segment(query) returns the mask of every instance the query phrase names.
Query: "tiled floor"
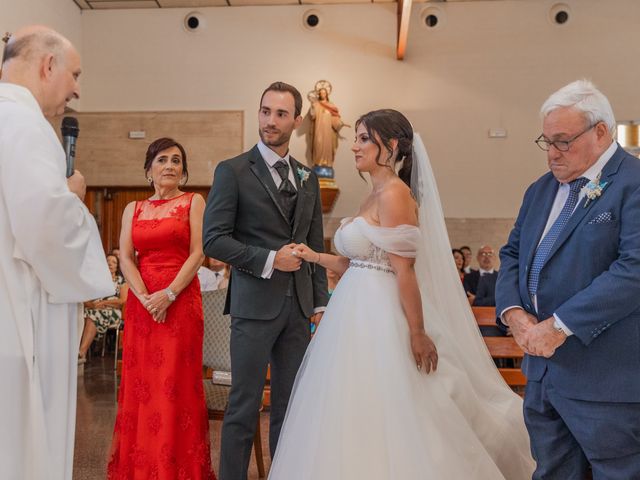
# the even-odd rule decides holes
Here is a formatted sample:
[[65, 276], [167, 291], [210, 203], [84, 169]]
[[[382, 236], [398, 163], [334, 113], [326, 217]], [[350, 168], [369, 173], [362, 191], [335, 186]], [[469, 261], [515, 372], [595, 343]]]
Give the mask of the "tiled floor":
[[[113, 357], [94, 358], [84, 366], [84, 371], [78, 376], [78, 395], [74, 467], [73, 480], [98, 480], [106, 478], [106, 468], [116, 411], [116, 380], [113, 368]], [[219, 462], [220, 432], [221, 421], [210, 421], [210, 428], [212, 463], [216, 472]], [[263, 413], [261, 419], [264, 457], [267, 470], [270, 462], [268, 451], [268, 414]], [[258, 479], [257, 470], [255, 460], [252, 455], [249, 472], [249, 480]]]

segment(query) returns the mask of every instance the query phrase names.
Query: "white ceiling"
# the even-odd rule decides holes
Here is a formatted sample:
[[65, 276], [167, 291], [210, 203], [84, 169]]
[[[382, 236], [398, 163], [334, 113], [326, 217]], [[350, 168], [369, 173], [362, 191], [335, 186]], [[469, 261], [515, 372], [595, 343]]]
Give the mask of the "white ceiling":
[[[382, 3], [394, 2], [397, 0], [72, 0], [79, 8], [90, 10], [106, 9], [163, 8], [194, 8], [216, 6], [235, 6], [260, 5], [324, 4]], [[413, 0], [418, 3], [429, 2], [439, 2], [447, 0]], [[479, 1], [483, 0], [449, 0], [450, 2]]]

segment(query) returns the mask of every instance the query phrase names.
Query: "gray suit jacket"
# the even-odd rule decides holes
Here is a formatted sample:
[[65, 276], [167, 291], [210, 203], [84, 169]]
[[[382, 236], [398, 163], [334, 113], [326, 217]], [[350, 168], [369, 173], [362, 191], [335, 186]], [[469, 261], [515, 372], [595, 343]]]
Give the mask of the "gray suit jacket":
[[[326, 274], [324, 268], [303, 262], [301, 269], [291, 274], [275, 270], [269, 280], [261, 277], [269, 252], [290, 243], [304, 243], [316, 251], [324, 251], [322, 216], [319, 185], [314, 173], [291, 157], [298, 193], [293, 226], [288, 221], [278, 202], [278, 192], [267, 165], [255, 145], [251, 150], [231, 159], [221, 162], [216, 169], [204, 216], [203, 245], [205, 254], [230, 264], [232, 268], [225, 311], [236, 317], [267, 320], [275, 318], [282, 309], [291, 276], [293, 275], [298, 302], [305, 316], [312, 316], [315, 307], [326, 306], [328, 299]], [[303, 183], [298, 173], [302, 170], [308, 173], [308, 178]]]

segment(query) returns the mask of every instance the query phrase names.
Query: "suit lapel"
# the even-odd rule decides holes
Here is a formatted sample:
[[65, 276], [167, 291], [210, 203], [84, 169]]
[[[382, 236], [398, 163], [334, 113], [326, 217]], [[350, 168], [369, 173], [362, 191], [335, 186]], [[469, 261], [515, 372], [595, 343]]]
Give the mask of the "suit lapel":
[[[575, 229], [582, 221], [585, 216], [599, 199], [592, 200], [586, 206], [587, 198], [585, 197], [579, 203], [563, 229], [554, 243], [545, 261], [545, 264], [552, 257]], [[619, 146], [612, 158], [606, 163], [603, 169], [600, 181], [606, 181], [607, 183], [601, 194], [604, 195], [606, 191], [614, 181], [614, 177], [618, 170], [625, 152]]]
[[300, 222], [301, 217], [308, 194], [307, 184], [302, 185], [302, 183], [298, 171], [300, 169], [308, 170], [304, 167], [292, 157], [290, 157], [290, 163], [293, 170], [296, 186], [298, 192], [294, 214], [293, 235], [295, 233]]
[[547, 185], [543, 187], [538, 195], [533, 200], [534, 209], [536, 204], [541, 204], [542, 206], [540, 213], [534, 221], [534, 224], [531, 228], [532, 236], [530, 237], [532, 242], [528, 251], [528, 255], [526, 265], [530, 268], [538, 245], [541, 239], [555, 199], [559, 186], [559, 184], [552, 175], [551, 178]]
[[277, 209], [288, 224], [289, 220], [282, 209], [277, 197], [277, 188], [266, 163], [260, 154], [256, 145], [251, 151], [249, 159], [251, 163], [250, 169], [254, 174], [260, 183], [261, 183], [272, 200]]

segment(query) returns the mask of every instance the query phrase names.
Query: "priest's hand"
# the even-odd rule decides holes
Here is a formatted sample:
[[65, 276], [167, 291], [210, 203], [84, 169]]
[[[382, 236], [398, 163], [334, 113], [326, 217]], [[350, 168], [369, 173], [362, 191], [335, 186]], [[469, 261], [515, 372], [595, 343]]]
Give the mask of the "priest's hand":
[[84, 177], [78, 170], [74, 170], [74, 173], [71, 177], [67, 178], [67, 182], [69, 190], [74, 193], [75, 193], [83, 202], [86, 194], [86, 185]]

